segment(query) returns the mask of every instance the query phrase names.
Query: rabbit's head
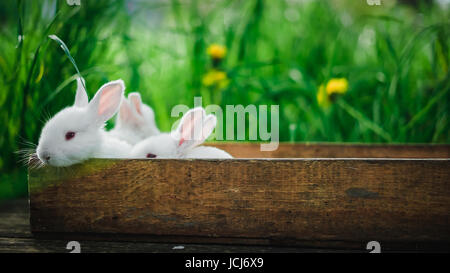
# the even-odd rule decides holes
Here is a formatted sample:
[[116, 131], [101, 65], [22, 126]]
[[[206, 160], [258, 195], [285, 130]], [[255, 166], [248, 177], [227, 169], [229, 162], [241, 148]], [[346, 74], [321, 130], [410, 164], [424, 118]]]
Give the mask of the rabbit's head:
[[78, 86], [74, 105], [66, 108], [59, 112], [47, 122], [41, 132], [37, 149], [38, 158], [45, 164], [56, 166], [68, 166], [82, 161], [90, 157], [101, 144], [102, 138], [102, 132], [105, 122], [113, 116], [118, 111], [124, 91], [125, 86], [122, 80], [113, 81], [103, 85], [97, 92], [92, 100], [88, 103], [88, 97], [84, 88], [81, 84], [81, 79], [78, 79]]
[[136, 144], [132, 151], [132, 156], [135, 158], [181, 158], [188, 151], [201, 144], [206, 140], [215, 128], [217, 120], [214, 115], [207, 115], [202, 107], [198, 107], [188, 111], [182, 118], [177, 128], [169, 134], [163, 134], [150, 137]]
[[113, 131], [115, 137], [135, 144], [140, 140], [150, 136], [160, 134], [155, 122], [155, 116], [153, 110], [142, 102], [140, 94], [136, 92], [133, 92], [128, 95], [128, 99], [124, 98], [119, 110], [116, 120], [116, 123]]

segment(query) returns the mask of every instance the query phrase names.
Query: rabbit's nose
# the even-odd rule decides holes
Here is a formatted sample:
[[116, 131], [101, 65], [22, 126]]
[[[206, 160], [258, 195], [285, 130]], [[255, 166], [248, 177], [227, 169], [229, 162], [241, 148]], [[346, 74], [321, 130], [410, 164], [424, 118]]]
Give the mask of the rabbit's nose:
[[51, 157], [49, 153], [42, 153], [40, 156], [41, 160], [45, 161], [44, 162], [44, 163], [48, 163], [51, 158]]

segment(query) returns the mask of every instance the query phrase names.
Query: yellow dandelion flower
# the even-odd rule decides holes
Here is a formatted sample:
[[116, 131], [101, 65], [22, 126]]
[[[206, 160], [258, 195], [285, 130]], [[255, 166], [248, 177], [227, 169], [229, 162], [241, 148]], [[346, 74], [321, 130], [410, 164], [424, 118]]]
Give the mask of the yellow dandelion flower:
[[207, 48], [207, 52], [209, 56], [214, 59], [223, 59], [226, 55], [227, 51], [226, 47], [223, 46], [218, 44], [212, 44]]
[[229, 80], [227, 76], [226, 72], [221, 71], [213, 69], [203, 76], [202, 82], [204, 86], [210, 87], [212, 86], [216, 86], [220, 89], [222, 89], [228, 86]]
[[344, 78], [336, 78], [329, 80], [326, 85], [325, 87], [323, 83], [319, 88], [317, 94], [317, 101], [320, 106], [325, 108], [329, 106], [333, 102], [334, 102], [337, 97], [338, 96], [346, 93], [348, 89], [348, 80]]
[[343, 94], [347, 92], [348, 88], [348, 83], [347, 79], [343, 78], [339, 78], [335, 79], [331, 79], [330, 81], [328, 81], [326, 88], [326, 93], [330, 96], [333, 94]]
[[327, 107], [330, 105], [330, 101], [327, 93], [325, 88], [323, 84], [319, 87], [317, 94], [317, 101], [319, 105], [319, 106], [323, 107]]

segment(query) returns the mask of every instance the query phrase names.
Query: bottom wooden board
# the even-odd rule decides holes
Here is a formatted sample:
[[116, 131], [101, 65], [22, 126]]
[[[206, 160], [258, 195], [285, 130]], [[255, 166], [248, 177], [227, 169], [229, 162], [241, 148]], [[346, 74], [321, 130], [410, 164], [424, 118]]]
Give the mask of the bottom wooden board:
[[89, 162], [63, 169], [47, 167], [30, 171], [29, 177], [31, 224], [32, 231], [36, 233], [59, 233], [98, 234], [134, 237], [138, 239], [173, 238], [181, 242], [187, 238], [200, 238], [203, 242], [218, 243], [230, 242], [246, 244], [303, 245], [326, 247], [358, 248], [373, 240], [392, 247], [417, 247], [438, 246], [447, 250], [450, 240], [450, 208], [449, 159], [248, 159], [214, 160], [109, 160], [90, 160]]

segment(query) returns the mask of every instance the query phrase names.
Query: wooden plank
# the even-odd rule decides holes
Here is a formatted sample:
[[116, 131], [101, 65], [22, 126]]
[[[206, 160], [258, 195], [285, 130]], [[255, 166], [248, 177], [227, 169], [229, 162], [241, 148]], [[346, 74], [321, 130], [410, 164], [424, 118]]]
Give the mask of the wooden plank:
[[[54, 240], [54, 234], [42, 234], [32, 237], [30, 229], [28, 199], [18, 199], [14, 200], [5, 200], [0, 203], [0, 253], [41, 253], [45, 252], [56, 253], [66, 253], [71, 251], [66, 249], [67, 242], [75, 240], [79, 242], [83, 253], [194, 253], [318, 253], [322, 253], [349, 252], [345, 250], [325, 249], [262, 246], [227, 245], [211, 244], [193, 244], [155, 243], [141, 242], [134, 240], [130, 237], [124, 238], [120, 241], [110, 241], [116, 237], [109, 236], [105, 237], [97, 234], [81, 235], [83, 234], [66, 233], [58, 235], [59, 240]], [[368, 252], [364, 248], [359, 252]], [[108, 241], [98, 241], [100, 240], [110, 240]]]
[[[256, 246], [234, 245], [203, 244], [189, 244], [159, 243], [137, 242], [118, 242], [104, 241], [80, 240], [81, 252], [84, 253], [325, 253], [368, 252], [365, 248], [358, 251], [350, 250], [323, 249], [313, 248], [276, 247], [270, 246]], [[4, 238], [0, 237], [0, 253], [68, 253], [72, 250], [66, 250], [67, 243], [73, 239], [73, 237], [63, 240], [36, 239], [30, 238]]]
[[15, 238], [13, 237], [29, 238], [33, 236], [30, 232], [28, 199], [17, 199], [13, 200], [4, 200], [0, 201], [0, 237], [8, 237]]
[[363, 247], [369, 241], [376, 240], [386, 247], [406, 245], [413, 245], [418, 249], [425, 245], [439, 244], [448, 249], [450, 238], [450, 193], [449, 174], [450, 160], [446, 159], [242, 159], [220, 160], [122, 160], [94, 159], [85, 163], [66, 168], [47, 167], [30, 171], [29, 178], [31, 228], [34, 233], [82, 233], [163, 237], [171, 236], [204, 240], [211, 243], [231, 240], [235, 243], [249, 243], [281, 245], [301, 245], [327, 247]]
[[33, 236], [30, 232], [29, 215], [24, 213], [12, 213], [0, 215], [0, 237], [21, 238], [30, 238]]
[[225, 150], [237, 158], [450, 158], [450, 145], [444, 144], [357, 144], [353, 143], [349, 144], [323, 143], [280, 143], [278, 148], [274, 151], [260, 151], [260, 144], [254, 143], [222, 142], [216, 143], [209, 143], [205, 145], [214, 146]]

